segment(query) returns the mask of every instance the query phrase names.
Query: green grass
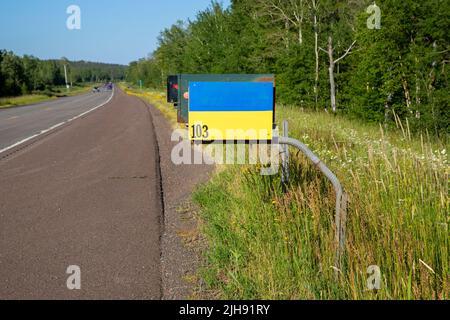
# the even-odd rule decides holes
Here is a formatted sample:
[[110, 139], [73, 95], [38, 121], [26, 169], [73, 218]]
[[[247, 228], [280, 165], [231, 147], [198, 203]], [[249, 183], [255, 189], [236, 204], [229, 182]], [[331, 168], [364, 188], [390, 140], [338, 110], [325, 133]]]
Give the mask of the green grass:
[[[194, 194], [194, 200], [200, 205], [204, 231], [208, 240], [207, 264], [201, 273], [214, 297], [231, 299], [448, 299], [449, 261], [448, 214], [449, 210], [448, 187], [448, 160], [446, 143], [423, 136], [411, 137], [407, 123], [397, 122], [398, 129], [387, 132], [380, 127], [322, 113], [307, 113], [294, 108], [278, 106], [277, 119], [288, 119], [290, 123], [290, 135], [307, 144], [337, 175], [349, 196], [346, 252], [339, 278], [334, 277], [334, 211], [335, 197], [331, 184], [302, 156], [291, 150], [291, 180], [286, 194], [282, 190], [279, 176], [263, 177], [259, 175], [258, 166], [227, 166]], [[367, 267], [378, 264], [382, 272], [381, 289], [377, 291], [367, 291]]]
[[26, 95], [15, 97], [4, 98], [0, 98], [0, 108], [7, 108], [24, 105], [32, 104], [50, 100], [55, 99], [57, 98], [55, 97], [50, 97], [46, 95], [40, 94], [34, 94], [30, 95]]
[[39, 92], [35, 94], [24, 95], [15, 97], [10, 97], [0, 98], [0, 109], [26, 105], [33, 104], [41, 102], [53, 100], [62, 97], [73, 96], [82, 94], [87, 93], [91, 90], [94, 84], [90, 85], [86, 85], [80, 86], [75, 86], [69, 91], [67, 91], [66, 87], [54, 87], [51, 91]]

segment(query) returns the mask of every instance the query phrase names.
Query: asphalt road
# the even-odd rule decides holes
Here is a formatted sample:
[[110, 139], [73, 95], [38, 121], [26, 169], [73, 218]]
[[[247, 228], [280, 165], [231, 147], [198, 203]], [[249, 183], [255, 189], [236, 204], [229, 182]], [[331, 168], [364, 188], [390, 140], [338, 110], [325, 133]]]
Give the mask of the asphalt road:
[[14, 144], [70, 119], [91, 109], [105, 102], [111, 96], [111, 92], [102, 92], [100, 93], [92, 93], [78, 96], [62, 98], [55, 100], [32, 105], [13, 108], [0, 109], [0, 151]]
[[[0, 299], [158, 299], [162, 298], [161, 271], [161, 248], [160, 244], [162, 215], [161, 184], [158, 147], [149, 109], [145, 104], [116, 90], [113, 99], [104, 106], [20, 146], [18, 150], [12, 149], [0, 154]], [[0, 149], [85, 112], [108, 99], [108, 92], [65, 99], [43, 104], [0, 111]], [[81, 271], [81, 290], [68, 290], [66, 283], [69, 276], [66, 271], [70, 265], [79, 266]]]

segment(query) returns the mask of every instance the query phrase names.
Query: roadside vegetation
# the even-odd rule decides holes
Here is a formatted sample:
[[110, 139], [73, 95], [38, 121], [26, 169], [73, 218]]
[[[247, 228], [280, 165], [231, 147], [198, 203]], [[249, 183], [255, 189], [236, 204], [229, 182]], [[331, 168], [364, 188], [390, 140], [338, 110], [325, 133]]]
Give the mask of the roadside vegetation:
[[[113, 80], [122, 80], [125, 75], [125, 66], [110, 64], [98, 63], [82, 61], [70, 61], [66, 58], [62, 58], [58, 60], [41, 60], [35, 57], [27, 55], [21, 56], [16, 55], [12, 52], [4, 50], [0, 50], [0, 106], [13, 106], [39, 102], [54, 97], [58, 97], [78, 94], [89, 90], [88, 86], [95, 83], [103, 83]], [[70, 91], [67, 91], [66, 87], [65, 68], [67, 72], [67, 82], [72, 87]]]
[[293, 105], [309, 110], [324, 110], [373, 123], [395, 127], [396, 119], [394, 114], [404, 122], [408, 119], [411, 132], [425, 132], [442, 137], [449, 133], [450, 114], [448, 85], [449, 81], [448, 64], [450, 60], [448, 24], [449, 1], [438, 0], [418, 2], [414, 0], [381, 0], [375, 1], [381, 14], [379, 30], [376, 25], [374, 0], [350, 1], [312, 0], [232, 0], [230, 8], [225, 8], [215, 1], [209, 8], [198, 13], [197, 18], [185, 22], [179, 21], [161, 32], [157, 49], [145, 58], [130, 64], [127, 73], [127, 81], [136, 85], [141, 81], [144, 86], [163, 89], [168, 75], [183, 73], [272, 73], [276, 75], [277, 101], [287, 105]]
[[[448, 299], [449, 285], [449, 254], [448, 141], [425, 134], [412, 134], [407, 124], [397, 117], [396, 127], [391, 129], [322, 112], [302, 111], [298, 107], [277, 105], [277, 124], [288, 118], [290, 135], [304, 142], [335, 172], [349, 196], [346, 251], [338, 279], [335, 270], [334, 223], [335, 194], [328, 180], [302, 155], [291, 149], [290, 180], [285, 192], [282, 187], [279, 175], [267, 177], [260, 176], [260, 166], [238, 165], [219, 166], [214, 178], [194, 193], [193, 200], [198, 206], [202, 226], [200, 232], [206, 236], [208, 249], [205, 253], [205, 265], [199, 276], [206, 281], [207, 289], [200, 293], [207, 297], [230, 299]], [[171, 105], [166, 103], [164, 93], [149, 89], [132, 89], [122, 85], [126, 92], [145, 99], [157, 107], [173, 122], [176, 114]], [[381, 273], [381, 285], [379, 290], [367, 290], [368, 266], [379, 266]]]
[[[387, 132], [382, 128], [332, 116], [326, 113], [302, 112], [297, 108], [279, 106], [277, 119], [290, 119], [290, 135], [306, 143], [337, 175], [349, 195], [346, 252], [343, 265], [336, 280], [334, 262], [334, 211], [335, 197], [332, 187], [316, 168], [305, 158], [292, 150], [290, 167], [291, 177], [287, 191], [283, 192], [279, 175], [271, 177], [260, 176], [258, 166], [229, 166], [196, 192], [194, 198], [201, 209], [201, 216], [208, 241], [207, 264], [202, 273], [213, 295], [228, 299], [448, 299], [449, 254], [448, 224], [449, 220], [448, 179], [448, 145], [426, 136], [412, 137], [405, 124], [398, 122], [399, 130]], [[381, 290], [367, 290], [368, 266], [377, 265], [381, 271]]]
[[[229, 9], [216, 2], [188, 22], [179, 21], [161, 32], [157, 49], [147, 57], [132, 63], [127, 70], [127, 82], [161, 90], [169, 74], [190, 73], [272, 73], [276, 75], [277, 120], [289, 119], [290, 135], [307, 144], [337, 175], [349, 196], [347, 224], [346, 254], [339, 271], [334, 264], [334, 193], [329, 183], [303, 156], [292, 150], [290, 183], [284, 193], [279, 176], [265, 177], [260, 175], [258, 166], [221, 166], [215, 177], [194, 194], [194, 200], [199, 205], [204, 232], [208, 239], [207, 264], [202, 273], [209, 290], [207, 294], [220, 298], [237, 299], [448, 299], [449, 259], [448, 137], [450, 117], [448, 81], [449, 37], [446, 14], [449, 10], [449, 1], [424, 1], [419, 5], [414, 0], [381, 0], [376, 2], [381, 13], [381, 26], [371, 25], [375, 8], [373, 0], [355, 1], [303, 0], [232, 0]], [[379, 266], [381, 273], [381, 289], [368, 291], [369, 266]]]
[[27, 105], [47, 101], [62, 97], [74, 96], [80, 94], [87, 93], [91, 91], [94, 84], [85, 84], [72, 87], [68, 91], [66, 87], [57, 87], [47, 91], [39, 92], [39, 91], [32, 94], [23, 95], [15, 97], [6, 97], [0, 98], [0, 109], [6, 108]]

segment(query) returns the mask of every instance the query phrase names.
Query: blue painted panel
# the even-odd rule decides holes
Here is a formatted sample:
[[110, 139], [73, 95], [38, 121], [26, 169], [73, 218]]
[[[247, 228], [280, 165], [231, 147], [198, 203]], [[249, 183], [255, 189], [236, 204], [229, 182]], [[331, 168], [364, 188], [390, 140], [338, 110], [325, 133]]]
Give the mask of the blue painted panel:
[[211, 111], [209, 112], [220, 111], [273, 111], [273, 83], [269, 82], [189, 82], [189, 111], [192, 112]]

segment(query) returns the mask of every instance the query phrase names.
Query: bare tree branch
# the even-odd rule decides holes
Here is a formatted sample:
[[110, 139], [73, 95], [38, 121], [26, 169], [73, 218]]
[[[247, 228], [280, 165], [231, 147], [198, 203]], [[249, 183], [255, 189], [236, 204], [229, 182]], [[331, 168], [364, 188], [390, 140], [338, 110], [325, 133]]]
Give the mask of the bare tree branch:
[[353, 47], [356, 43], [356, 40], [355, 40], [346, 51], [341, 57], [334, 61], [334, 63], [337, 63], [344, 58], [350, 53], [351, 53], [351, 51]]

